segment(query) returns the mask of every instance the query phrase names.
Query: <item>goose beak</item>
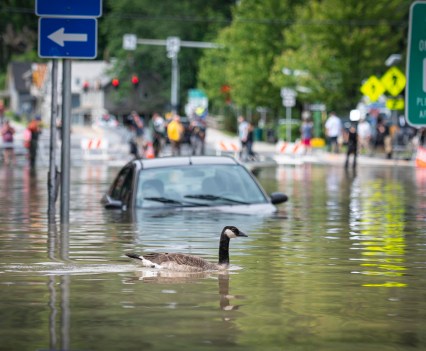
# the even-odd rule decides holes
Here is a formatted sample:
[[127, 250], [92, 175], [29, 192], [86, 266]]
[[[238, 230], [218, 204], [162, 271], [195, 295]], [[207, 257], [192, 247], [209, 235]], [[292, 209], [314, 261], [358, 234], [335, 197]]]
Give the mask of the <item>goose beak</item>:
[[248, 235], [241, 231], [240, 230], [238, 236], [247, 237], [248, 237]]

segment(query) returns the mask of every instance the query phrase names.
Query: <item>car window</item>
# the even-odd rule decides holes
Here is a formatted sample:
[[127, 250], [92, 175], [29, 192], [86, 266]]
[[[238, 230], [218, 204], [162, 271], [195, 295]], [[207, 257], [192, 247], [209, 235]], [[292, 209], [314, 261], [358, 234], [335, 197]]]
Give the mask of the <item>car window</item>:
[[132, 182], [134, 171], [132, 167], [127, 167], [122, 170], [117, 177], [113, 185], [110, 195], [112, 199], [122, 201], [123, 204], [128, 205], [131, 195], [132, 191]]
[[216, 206], [242, 204], [266, 203], [268, 200], [248, 171], [242, 165], [192, 165], [188, 166], [169, 168], [162, 168], [142, 170], [139, 174], [137, 187], [136, 204], [137, 207], [185, 206]]

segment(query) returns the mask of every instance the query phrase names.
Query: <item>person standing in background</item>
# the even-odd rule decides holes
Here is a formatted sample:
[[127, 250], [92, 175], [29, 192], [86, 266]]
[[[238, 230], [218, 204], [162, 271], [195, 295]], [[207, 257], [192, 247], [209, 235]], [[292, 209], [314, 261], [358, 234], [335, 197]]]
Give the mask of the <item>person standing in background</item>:
[[7, 165], [14, 163], [14, 144], [13, 146], [14, 139], [15, 129], [11, 126], [9, 120], [5, 119], [1, 128], [1, 132], [3, 141], [3, 151], [4, 163]]
[[135, 134], [134, 140], [135, 140], [137, 147], [137, 157], [139, 157], [144, 154], [144, 123], [142, 119], [136, 111], [132, 111], [129, 119], [130, 119], [131, 124]]
[[334, 113], [336, 112], [331, 112], [330, 115], [325, 124], [326, 131], [326, 135], [328, 140], [328, 145], [330, 153], [331, 152], [338, 153], [339, 151], [339, 145], [338, 140], [341, 135], [342, 129], [342, 124], [340, 118]]
[[362, 116], [359, 123], [358, 122], [357, 130], [359, 141], [359, 150], [360, 154], [364, 153], [368, 155], [371, 153], [370, 146], [372, 134], [370, 123], [366, 120], [365, 116]]
[[347, 169], [349, 165], [349, 160], [351, 153], [353, 156], [353, 169], [356, 169], [357, 158], [358, 146], [358, 136], [357, 127], [353, 122], [346, 133], [345, 131], [345, 140], [347, 143], [347, 151], [345, 164], [345, 168]]
[[192, 155], [204, 155], [205, 151], [205, 143], [206, 127], [206, 123], [199, 116], [195, 116], [191, 122], [189, 127], [191, 135], [190, 139], [192, 151]]
[[27, 127], [27, 130], [31, 133], [31, 137], [29, 141], [29, 155], [31, 169], [35, 167], [38, 149], [38, 145], [39, 135], [40, 135], [42, 130], [41, 127], [41, 116], [37, 115], [34, 119], [30, 121]]
[[5, 119], [4, 121], [4, 117], [5, 109], [4, 102], [1, 98], [0, 101], [0, 126], [4, 123]]
[[375, 138], [374, 147], [375, 152], [380, 151], [384, 151], [386, 158], [391, 159], [392, 157], [392, 142], [389, 127], [385, 121], [384, 122], [383, 117], [379, 116], [377, 119], [376, 130], [376, 134]]
[[310, 118], [305, 118], [302, 123], [301, 128], [301, 136], [302, 144], [304, 145], [305, 149], [305, 154], [310, 153], [311, 149], [311, 140], [313, 137], [313, 124]]
[[246, 142], [247, 158], [248, 160], [255, 161], [256, 159], [256, 155], [253, 150], [254, 140], [254, 127], [252, 123], [250, 122], [248, 122], [248, 130]]
[[240, 159], [242, 159], [243, 155], [246, 151], [247, 145], [247, 140], [249, 132], [249, 124], [245, 119], [243, 116], [239, 116], [238, 119], [238, 134], [241, 145], [240, 152]]
[[172, 150], [172, 156], [180, 156], [181, 154], [181, 142], [183, 137], [184, 129], [183, 125], [180, 121], [180, 116], [176, 114], [172, 117], [172, 121], [168, 124], [167, 129], [167, 135], [170, 141]]
[[158, 113], [154, 113], [151, 120], [151, 125], [150, 125], [152, 133], [153, 144], [154, 152], [155, 157], [159, 157], [162, 150], [165, 144], [165, 139], [166, 125], [163, 117]]

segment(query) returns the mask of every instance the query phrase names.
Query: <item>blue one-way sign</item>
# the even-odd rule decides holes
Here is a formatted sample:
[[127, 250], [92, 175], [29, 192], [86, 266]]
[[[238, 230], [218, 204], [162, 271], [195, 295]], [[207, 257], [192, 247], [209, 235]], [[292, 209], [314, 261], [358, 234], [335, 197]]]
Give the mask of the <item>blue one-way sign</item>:
[[102, 12], [102, 1], [100, 0], [36, 0], [36, 6], [35, 8], [37, 16], [47, 16], [70, 17], [100, 17]]
[[39, 23], [39, 45], [38, 49], [40, 58], [84, 58], [91, 59], [97, 57], [97, 20], [89, 18], [88, 19], [76, 18], [40, 18]]

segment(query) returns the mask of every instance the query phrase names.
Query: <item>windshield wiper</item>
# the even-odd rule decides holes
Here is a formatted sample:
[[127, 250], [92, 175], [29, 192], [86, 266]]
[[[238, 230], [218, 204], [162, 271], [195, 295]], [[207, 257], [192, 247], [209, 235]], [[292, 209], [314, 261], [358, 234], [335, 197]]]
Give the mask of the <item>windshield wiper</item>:
[[164, 197], [145, 197], [142, 199], [146, 200], [155, 201], [163, 203], [175, 204], [179, 204], [182, 205], [182, 202], [172, 199]]
[[185, 206], [206, 206], [205, 204], [201, 204], [187, 201], [183, 202], [176, 200], [164, 197], [144, 197], [143, 200], [155, 201], [167, 204], [173, 204]]
[[226, 197], [208, 194], [197, 194], [193, 195], [186, 195], [183, 197], [187, 198], [191, 198], [205, 200], [211, 201], [222, 200], [234, 203], [243, 204], [251, 204], [248, 202], [242, 201], [233, 199]]

